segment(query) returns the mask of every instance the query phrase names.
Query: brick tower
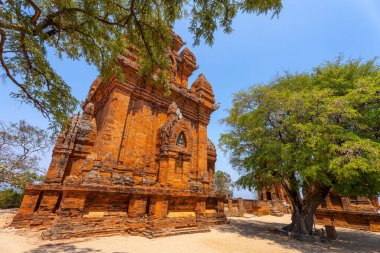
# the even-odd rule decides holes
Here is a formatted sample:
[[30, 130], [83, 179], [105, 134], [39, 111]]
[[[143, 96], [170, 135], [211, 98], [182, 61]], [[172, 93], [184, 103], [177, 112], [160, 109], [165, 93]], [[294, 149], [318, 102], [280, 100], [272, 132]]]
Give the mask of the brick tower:
[[99, 78], [93, 83], [86, 99], [82, 105], [83, 113], [72, 118], [71, 126], [69, 130], [60, 134], [53, 149], [52, 160], [44, 181], [39, 185], [28, 186], [21, 206], [11, 225], [18, 227], [38, 226], [46, 229], [43, 233], [43, 238], [52, 239], [89, 235], [124, 233], [144, 235], [150, 237], [182, 233], [207, 231], [210, 224], [220, 224], [226, 221], [223, 205], [225, 196], [215, 194], [213, 187], [213, 176], [216, 157], [215, 147], [207, 137], [207, 128], [212, 112], [217, 109], [212, 88], [202, 73], [188, 89], [188, 79], [197, 68], [196, 59], [192, 52], [186, 48], [179, 52], [183, 45], [182, 39], [178, 35], [173, 35], [173, 48], [170, 55], [172, 62], [171, 94], [165, 97], [163, 89], [146, 82], [137, 75], [138, 69], [134, 55], [130, 51], [127, 57], [119, 56], [119, 61], [123, 68], [125, 77], [122, 83], [115, 77], [106, 82]]

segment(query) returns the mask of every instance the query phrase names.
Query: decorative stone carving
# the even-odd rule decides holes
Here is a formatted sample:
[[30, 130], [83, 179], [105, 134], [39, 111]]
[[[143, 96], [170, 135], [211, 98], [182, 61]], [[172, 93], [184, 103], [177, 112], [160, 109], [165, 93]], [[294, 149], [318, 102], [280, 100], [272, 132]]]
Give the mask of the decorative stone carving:
[[194, 182], [190, 182], [190, 186], [189, 187], [191, 191], [197, 193], [197, 192], [201, 192], [203, 191], [203, 187], [202, 183], [197, 181], [192, 181]]
[[133, 186], [135, 184], [134, 179], [135, 178], [131, 175], [128, 175], [116, 173], [112, 173], [112, 178], [111, 176], [110, 180], [113, 185], [129, 186]]
[[220, 108], [220, 102], [217, 102], [216, 104], [215, 102], [213, 108], [215, 112], [217, 110]]
[[81, 184], [87, 185], [85, 184], [101, 185], [105, 185], [110, 184], [109, 180], [108, 180], [104, 177], [103, 177], [98, 169], [94, 168], [94, 169], [87, 173], [84, 177], [83, 183]]
[[69, 175], [71, 176], [66, 177], [64, 181], [64, 185], [80, 185], [82, 182], [82, 178], [79, 177], [74, 175]]

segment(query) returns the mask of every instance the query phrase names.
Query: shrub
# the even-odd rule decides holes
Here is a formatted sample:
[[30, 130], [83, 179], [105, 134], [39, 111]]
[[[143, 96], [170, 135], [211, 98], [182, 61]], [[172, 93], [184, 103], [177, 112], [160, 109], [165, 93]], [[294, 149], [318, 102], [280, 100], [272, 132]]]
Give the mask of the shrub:
[[0, 191], [0, 209], [14, 208], [18, 208], [20, 205], [22, 201], [23, 197], [23, 192], [18, 191], [13, 189], [6, 189]]

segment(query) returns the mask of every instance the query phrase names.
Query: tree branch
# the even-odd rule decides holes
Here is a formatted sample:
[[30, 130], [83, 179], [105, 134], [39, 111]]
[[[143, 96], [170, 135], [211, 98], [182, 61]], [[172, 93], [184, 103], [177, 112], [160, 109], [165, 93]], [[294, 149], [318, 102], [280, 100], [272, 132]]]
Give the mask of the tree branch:
[[0, 28], [3, 28], [12, 30], [22, 32], [20, 31], [25, 31], [25, 29], [23, 27], [14, 25], [3, 20], [0, 20]]
[[61, 16], [64, 15], [76, 13], [81, 13], [86, 16], [94, 19], [108, 25], [123, 27], [127, 24], [126, 23], [122, 23], [121, 20], [115, 21], [113, 22], [108, 19], [107, 16], [96, 16], [91, 15], [84, 10], [80, 8], [64, 8], [54, 13], [47, 15], [45, 19], [37, 26], [37, 29], [42, 29], [50, 25], [54, 25], [53, 19]]
[[135, 21], [142, 39], [144, 46], [147, 49], [150, 59], [154, 62], [152, 63], [157, 64], [156, 60], [155, 60], [152, 52], [150, 47], [147, 42], [145, 36], [143, 29], [137, 17], [133, 11], [132, 14]]
[[33, 17], [32, 18], [31, 23], [34, 25], [36, 25], [37, 21], [41, 14], [41, 11], [39, 7], [31, 0], [27, 0], [28, 3], [32, 6], [35, 11], [35, 13]]
[[1, 40], [0, 41], [0, 63], [2, 67], [3, 67], [8, 78], [17, 86], [23, 91], [29, 100], [33, 102], [34, 106], [47, 118], [50, 119], [49, 114], [47, 110], [44, 105], [43, 105], [36, 99], [30, 93], [21, 83], [19, 83], [11, 73], [3, 58], [3, 52], [4, 46], [3, 48], [6, 39], [6, 35], [4, 31], [0, 29]]

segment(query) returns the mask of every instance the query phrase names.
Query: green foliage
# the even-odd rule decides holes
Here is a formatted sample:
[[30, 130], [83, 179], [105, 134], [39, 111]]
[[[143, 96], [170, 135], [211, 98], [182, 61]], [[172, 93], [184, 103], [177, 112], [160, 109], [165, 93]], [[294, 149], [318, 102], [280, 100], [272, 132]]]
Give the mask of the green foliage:
[[9, 187], [23, 189], [25, 185], [42, 179], [41, 175], [43, 172], [39, 166], [39, 162], [51, 145], [51, 140], [47, 132], [38, 128], [32, 126], [24, 121], [19, 121], [21, 122], [7, 124], [0, 122], [0, 188]]
[[23, 198], [23, 194], [13, 189], [6, 189], [0, 191], [0, 209], [15, 208], [21, 207], [20, 206]]
[[233, 196], [233, 192], [234, 184], [231, 179], [230, 175], [228, 173], [221, 171], [216, 171], [214, 175], [214, 185], [215, 191], [219, 194], [228, 195], [226, 196], [231, 197]]
[[[345, 195], [372, 195], [380, 192], [380, 70], [373, 60], [364, 63], [359, 60], [343, 61], [341, 56], [334, 61], [328, 62], [313, 69], [312, 73], [288, 74], [279, 77], [267, 86], [253, 87], [234, 95], [233, 106], [229, 111], [229, 115], [223, 121], [229, 128], [226, 134], [221, 135], [220, 145], [229, 156], [232, 164], [242, 175], [237, 183], [246, 188], [261, 188], [268, 185], [281, 184], [291, 192], [298, 193], [302, 189], [305, 203], [315, 197], [319, 191], [325, 191], [332, 187], [337, 193]], [[323, 194], [319, 196], [323, 199]]]
[[50, 119], [52, 128], [57, 131], [67, 123], [67, 117], [71, 115], [77, 107], [78, 101], [72, 96], [70, 86], [56, 73], [47, 60], [47, 48], [51, 47], [59, 58], [66, 56], [70, 59], [77, 60], [83, 58], [90, 64], [95, 65], [99, 70], [101, 75], [106, 78], [115, 74], [121, 76], [121, 72], [116, 62], [118, 55], [125, 53], [124, 49], [128, 46], [138, 48], [138, 59], [141, 75], [149, 79], [153, 79], [155, 83], [168, 87], [169, 67], [170, 61], [165, 49], [171, 47], [172, 39], [172, 28], [176, 20], [184, 18], [189, 10], [191, 24], [188, 30], [194, 34], [194, 44], [199, 44], [203, 38], [210, 46], [214, 40], [213, 34], [219, 26], [227, 33], [232, 31], [232, 21], [238, 11], [260, 14], [265, 14], [271, 10], [275, 16], [279, 13], [282, 7], [281, 0], [267, 0], [263, 1], [251, 0], [208, 0], [204, 1], [170, 0], [147, 1], [139, 0], [34, 0], [6, 0], [0, 2], [0, 61], [3, 72], [3, 76], [9, 78], [20, 90], [11, 96], [36, 107], [46, 117]]

